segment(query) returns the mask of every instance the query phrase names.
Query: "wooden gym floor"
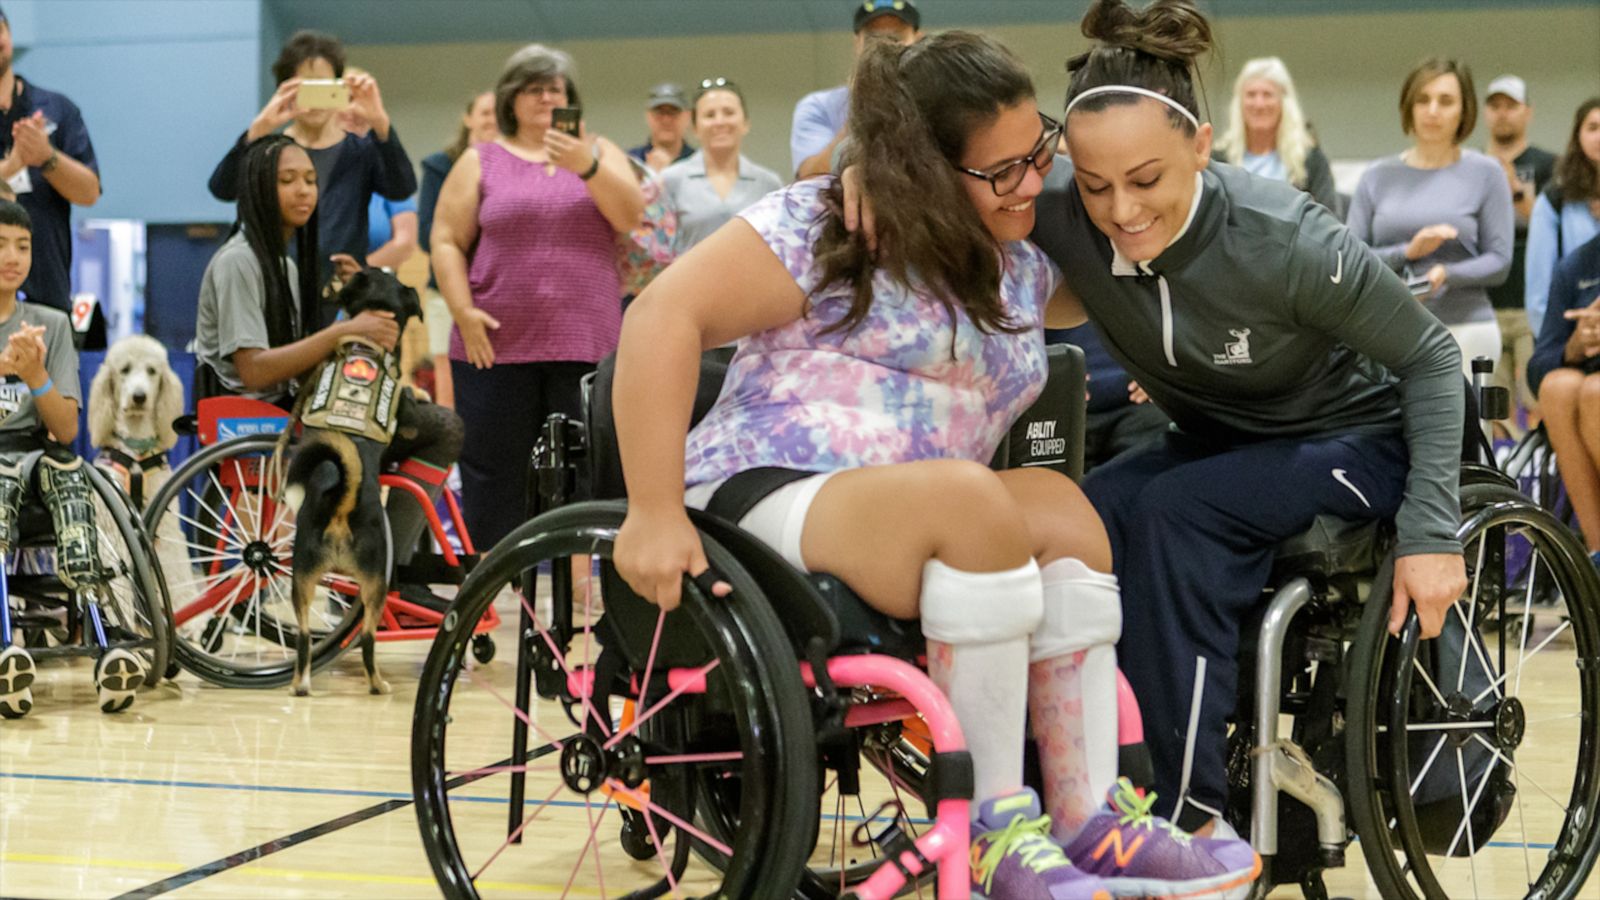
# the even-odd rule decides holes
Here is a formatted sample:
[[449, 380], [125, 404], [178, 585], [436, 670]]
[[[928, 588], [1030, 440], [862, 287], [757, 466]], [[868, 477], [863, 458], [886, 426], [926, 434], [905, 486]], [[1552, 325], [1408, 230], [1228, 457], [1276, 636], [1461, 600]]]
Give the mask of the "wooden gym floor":
[[[293, 698], [284, 690], [229, 690], [206, 685], [188, 674], [142, 695], [129, 711], [114, 716], [97, 712], [88, 662], [42, 666], [32, 714], [20, 721], [0, 721], [0, 896], [11, 898], [200, 897], [403, 898], [438, 896], [410, 803], [409, 742], [415, 691], [427, 642], [382, 643], [378, 657], [395, 693], [381, 697], [368, 696], [356, 653], [316, 680], [314, 698]], [[590, 827], [569, 809], [565, 825], [551, 824], [491, 869], [503, 896], [561, 896]], [[1515, 897], [1527, 891], [1515, 811], [1489, 849], [1448, 869], [1452, 896]], [[1547, 750], [1530, 740], [1517, 756], [1525, 774], [1559, 796], [1571, 783], [1569, 737], [1576, 737], [1558, 732]], [[1328, 878], [1334, 897], [1379, 898], [1363, 868], [1358, 844], [1349, 847], [1349, 867]], [[472, 673], [487, 684], [509, 686], [514, 606], [503, 607], [498, 659]], [[1538, 818], [1559, 812], [1524, 782], [1529, 834], [1539, 834]], [[1573, 708], [1572, 697], [1539, 688], [1542, 670], [1530, 667], [1523, 695]], [[569, 896], [603, 897], [590, 866], [584, 864]], [[1560, 638], [1545, 649], [1552, 677], [1560, 674]], [[562, 711], [548, 703], [538, 711], [538, 722], [563, 722]], [[598, 830], [602, 841], [615, 844], [615, 816]], [[489, 819], [504, 837], [504, 806], [499, 803]], [[1600, 880], [1592, 879], [1583, 896], [1600, 898]], [[824, 822], [821, 844], [831, 843], [832, 824]], [[536, 775], [528, 796], [542, 799]], [[1295, 890], [1281, 889], [1273, 896], [1298, 896]]]

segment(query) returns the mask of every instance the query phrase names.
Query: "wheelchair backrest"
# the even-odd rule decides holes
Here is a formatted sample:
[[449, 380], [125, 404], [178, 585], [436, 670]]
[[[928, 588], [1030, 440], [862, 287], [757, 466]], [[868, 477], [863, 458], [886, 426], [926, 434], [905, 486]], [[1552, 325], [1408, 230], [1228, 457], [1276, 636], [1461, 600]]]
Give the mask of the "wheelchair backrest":
[[[1052, 345], [1047, 348], [1049, 373], [1043, 393], [1013, 425], [991, 465], [998, 469], [1045, 466], [1077, 479], [1082, 476], [1086, 409], [1084, 355], [1079, 348], [1069, 345]], [[615, 362], [614, 354], [601, 362], [589, 386], [585, 414], [590, 497], [597, 500], [626, 497], [611, 401]], [[703, 355], [690, 427], [704, 417], [719, 396], [727, 370], [728, 353], [715, 350]]]

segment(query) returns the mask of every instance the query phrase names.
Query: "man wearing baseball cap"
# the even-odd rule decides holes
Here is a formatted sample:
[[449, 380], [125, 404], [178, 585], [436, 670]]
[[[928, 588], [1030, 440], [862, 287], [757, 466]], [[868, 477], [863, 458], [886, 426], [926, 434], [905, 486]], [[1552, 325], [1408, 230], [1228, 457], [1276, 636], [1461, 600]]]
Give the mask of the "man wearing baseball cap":
[[652, 88], [647, 98], [646, 115], [649, 137], [645, 143], [629, 150], [629, 155], [658, 173], [675, 162], [685, 159], [695, 152], [695, 148], [687, 143], [685, 136], [690, 123], [689, 106], [682, 88], [674, 83], [661, 83]]
[[[796, 178], [803, 178], [826, 173], [831, 169], [833, 153], [844, 132], [849, 102], [848, 85], [807, 94], [796, 106], [791, 135], [791, 151]], [[861, 0], [853, 4], [854, 51], [858, 56], [867, 40], [876, 37], [910, 45], [920, 37], [920, 14], [913, 0]]]
[[[1487, 289], [1499, 323], [1504, 350], [1494, 372], [1497, 383], [1513, 390], [1513, 395], [1524, 409], [1532, 411], [1535, 401], [1525, 379], [1526, 365], [1533, 352], [1534, 338], [1525, 309], [1524, 272], [1529, 218], [1536, 198], [1553, 175], [1556, 159], [1553, 154], [1528, 144], [1527, 132], [1532, 112], [1524, 79], [1510, 74], [1494, 78], [1487, 87], [1484, 108], [1490, 139], [1485, 152], [1502, 163], [1513, 197], [1516, 221], [1511, 270], [1503, 284]], [[1504, 423], [1512, 437], [1521, 437], [1516, 415]]]

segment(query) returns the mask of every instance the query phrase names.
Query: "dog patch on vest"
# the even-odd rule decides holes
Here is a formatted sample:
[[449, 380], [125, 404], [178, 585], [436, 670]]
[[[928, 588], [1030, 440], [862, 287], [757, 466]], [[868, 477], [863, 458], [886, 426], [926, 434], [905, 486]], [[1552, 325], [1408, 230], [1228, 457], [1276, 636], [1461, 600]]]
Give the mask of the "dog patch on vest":
[[312, 394], [301, 416], [302, 423], [307, 427], [337, 431], [387, 444], [394, 434], [400, 394], [400, 380], [396, 355], [358, 338], [350, 337], [342, 340], [332, 357], [321, 366], [314, 376]]

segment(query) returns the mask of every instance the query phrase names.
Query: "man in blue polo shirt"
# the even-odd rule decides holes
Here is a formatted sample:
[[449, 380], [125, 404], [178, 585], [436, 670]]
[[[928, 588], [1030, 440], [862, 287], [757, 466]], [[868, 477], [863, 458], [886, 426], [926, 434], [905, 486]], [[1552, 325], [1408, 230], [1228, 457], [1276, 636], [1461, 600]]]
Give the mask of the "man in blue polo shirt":
[[[791, 136], [791, 152], [796, 179], [829, 173], [832, 168], [832, 156], [844, 133], [849, 103], [848, 85], [806, 94], [795, 108]], [[882, 37], [904, 44], [911, 44], [920, 38], [920, 14], [912, 0], [861, 0], [856, 3], [853, 22], [855, 54], [859, 55], [869, 37]]]
[[17, 75], [12, 68], [13, 44], [8, 20], [0, 10], [0, 178], [8, 182], [33, 222], [33, 267], [20, 292], [30, 301], [65, 311], [70, 309], [71, 205], [90, 206], [99, 199], [101, 188], [97, 164], [90, 138], [77, 106], [66, 96], [37, 86]]

